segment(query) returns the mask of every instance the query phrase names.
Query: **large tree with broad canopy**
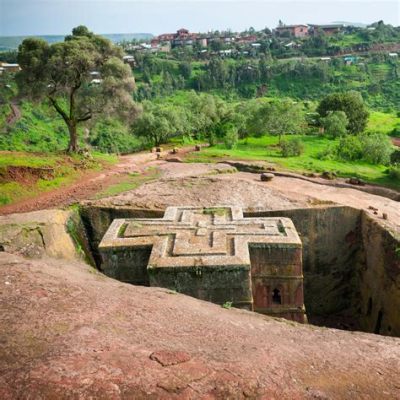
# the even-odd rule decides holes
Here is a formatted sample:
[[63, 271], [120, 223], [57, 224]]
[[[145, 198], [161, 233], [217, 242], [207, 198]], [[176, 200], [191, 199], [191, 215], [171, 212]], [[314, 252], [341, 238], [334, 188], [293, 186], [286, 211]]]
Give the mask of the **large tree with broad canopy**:
[[66, 123], [69, 134], [68, 152], [74, 152], [78, 151], [78, 125], [93, 118], [98, 114], [109, 115], [114, 113], [123, 118], [134, 116], [136, 109], [132, 97], [135, 82], [130, 67], [123, 62], [121, 49], [113, 44], [107, 39], [92, 33], [84, 26], [80, 26], [72, 30], [72, 35], [66, 36], [64, 42], [49, 44], [44, 40], [36, 38], [25, 39], [19, 47], [18, 54], [18, 61], [22, 69], [17, 75], [17, 82], [21, 94], [32, 99], [40, 100], [47, 99], [52, 106]]

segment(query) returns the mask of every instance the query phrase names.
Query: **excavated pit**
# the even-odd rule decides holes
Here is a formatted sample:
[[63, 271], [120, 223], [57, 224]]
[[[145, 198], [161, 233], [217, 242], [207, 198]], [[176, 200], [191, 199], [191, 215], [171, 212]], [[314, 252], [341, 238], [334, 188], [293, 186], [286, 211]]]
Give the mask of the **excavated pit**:
[[[287, 217], [292, 219], [303, 243], [303, 260], [305, 304], [309, 321], [312, 324], [348, 330], [358, 330], [392, 336], [400, 336], [400, 257], [400, 240], [395, 234], [387, 230], [364, 211], [344, 206], [322, 206], [320, 207], [274, 211], [248, 210], [244, 212], [245, 217]], [[86, 232], [92, 255], [99, 269], [101, 261], [98, 251], [98, 245], [114, 218], [159, 218], [163, 216], [164, 210], [155, 210], [135, 209], [127, 207], [108, 207], [92, 205], [85, 205], [79, 210]], [[150, 257], [150, 249], [147, 254], [143, 254], [143, 258]]]

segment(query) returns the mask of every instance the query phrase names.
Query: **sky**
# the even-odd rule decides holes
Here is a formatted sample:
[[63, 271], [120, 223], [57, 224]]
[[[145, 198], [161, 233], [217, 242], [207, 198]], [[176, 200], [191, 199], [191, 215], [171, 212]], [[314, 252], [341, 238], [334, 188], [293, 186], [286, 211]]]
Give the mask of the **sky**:
[[93, 0], [0, 0], [0, 36], [59, 34], [68, 34], [74, 26], [83, 24], [96, 33], [150, 33], [157, 34], [175, 31], [183, 26], [193, 32], [229, 29], [239, 31], [251, 27], [258, 29], [275, 27], [280, 19], [286, 24], [301, 23], [327, 23], [341, 21], [363, 23], [370, 23], [381, 20], [396, 26], [400, 26], [400, 0], [271, 0], [218, 0], [214, 1], [208, 0]]

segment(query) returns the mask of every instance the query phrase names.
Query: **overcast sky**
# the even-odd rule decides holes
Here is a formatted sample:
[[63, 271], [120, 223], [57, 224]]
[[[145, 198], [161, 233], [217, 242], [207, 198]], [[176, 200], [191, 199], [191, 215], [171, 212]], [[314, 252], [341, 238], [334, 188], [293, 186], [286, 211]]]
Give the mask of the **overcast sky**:
[[179, 28], [184, 27], [192, 31], [225, 30], [223, 29], [242, 30], [251, 26], [257, 29], [267, 27], [275, 27], [280, 19], [287, 23], [327, 23], [337, 21], [343, 21], [363, 23], [370, 23], [381, 19], [396, 26], [400, 25], [400, 0], [307, 0], [243, 0], [239, 1], [223, 0], [187, 0], [183, 1], [155, 0], [6, 0], [0, 0], [0, 36], [13, 35], [58, 34], [66, 34], [75, 26], [83, 24], [96, 33], [134, 33], [143, 32], [156, 34], [175, 31]]

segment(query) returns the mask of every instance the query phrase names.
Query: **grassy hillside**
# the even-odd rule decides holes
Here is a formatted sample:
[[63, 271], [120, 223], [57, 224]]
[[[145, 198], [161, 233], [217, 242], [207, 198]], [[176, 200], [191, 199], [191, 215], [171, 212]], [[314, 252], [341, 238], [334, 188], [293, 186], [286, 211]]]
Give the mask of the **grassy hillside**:
[[[5, 121], [10, 112], [9, 104], [0, 106], [0, 150], [14, 151], [49, 152], [62, 151], [66, 149], [68, 144], [68, 133], [66, 125], [59, 115], [45, 102], [39, 103], [35, 103], [24, 101], [18, 106], [21, 112], [21, 118], [11, 125], [7, 125]], [[96, 124], [88, 124], [80, 127], [79, 132], [81, 146], [88, 146], [97, 151], [107, 153], [127, 153], [141, 150], [144, 146], [143, 142], [133, 135], [129, 126], [127, 126], [115, 119], [108, 119], [100, 118]]]
[[322, 136], [292, 135], [288, 139], [300, 138], [304, 145], [304, 154], [294, 157], [282, 157], [278, 142], [277, 136], [265, 136], [258, 138], [251, 137], [239, 141], [235, 149], [229, 150], [222, 144], [207, 148], [203, 148], [201, 152], [192, 154], [186, 159], [190, 162], [217, 162], [218, 159], [259, 160], [270, 162], [291, 171], [298, 172], [314, 172], [319, 173], [325, 171], [335, 172], [339, 177], [357, 177], [371, 183], [383, 185], [397, 189], [400, 189], [400, 180], [389, 178], [387, 166], [379, 165], [373, 165], [363, 161], [355, 161], [351, 162], [347, 161], [327, 160], [320, 159], [319, 155], [329, 148], [338, 144], [338, 139], [334, 140]]
[[[15, 202], [37, 196], [37, 195], [72, 183], [80, 179], [83, 173], [92, 170], [100, 170], [104, 167], [117, 161], [117, 157], [100, 154], [93, 154], [93, 159], [86, 159], [81, 156], [67, 156], [63, 154], [34, 153], [18, 152], [8, 152], [0, 151], [0, 205], [10, 204]], [[44, 171], [50, 171], [43, 174], [41, 173]]]

